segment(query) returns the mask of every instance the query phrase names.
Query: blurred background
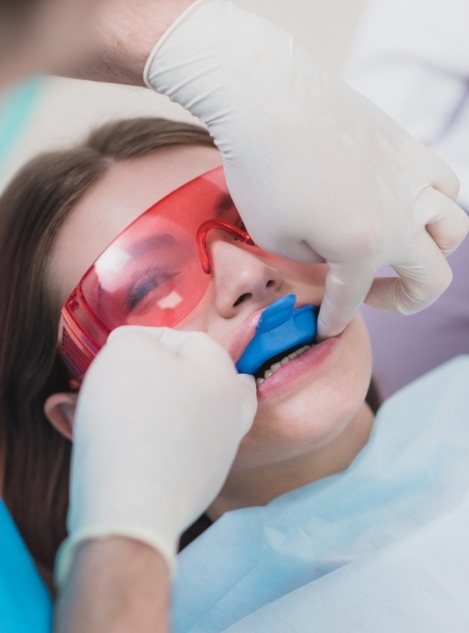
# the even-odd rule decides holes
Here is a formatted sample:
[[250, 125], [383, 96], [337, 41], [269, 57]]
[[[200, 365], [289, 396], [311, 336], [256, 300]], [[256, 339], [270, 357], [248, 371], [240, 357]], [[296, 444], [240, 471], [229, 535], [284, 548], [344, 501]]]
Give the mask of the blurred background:
[[[3, 165], [0, 174], [0, 190], [24, 161], [44, 149], [63, 146], [80, 137], [91, 127], [113, 118], [129, 117], [141, 115], [160, 115], [172, 118], [190, 120], [190, 116], [185, 110], [173, 104], [166, 98], [143, 88], [133, 88], [58, 78], [48, 78], [41, 81], [34, 109], [19, 137], [15, 142], [7, 163]], [[340, 70], [366, 0], [264, 0], [234, 0], [237, 4], [269, 19], [289, 31], [325, 65], [334, 70]]]

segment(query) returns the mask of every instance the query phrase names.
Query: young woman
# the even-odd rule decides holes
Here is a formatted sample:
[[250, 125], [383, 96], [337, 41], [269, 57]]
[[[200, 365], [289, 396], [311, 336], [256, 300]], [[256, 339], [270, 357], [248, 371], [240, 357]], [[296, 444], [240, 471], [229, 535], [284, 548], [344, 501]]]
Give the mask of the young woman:
[[[208, 135], [197, 127], [158, 120], [147, 119], [114, 123], [102, 128], [76, 149], [42, 156], [25, 167], [2, 197], [1, 249], [2, 269], [10, 272], [1, 280], [1, 421], [5, 440], [3, 494], [37, 562], [43, 570], [50, 570], [58, 546], [65, 534], [68, 471], [76, 394], [70, 388], [70, 376], [58, 352], [57, 340], [61, 307], [86, 271], [112, 241], [147, 209], [173, 190], [219, 166], [221, 160]], [[373, 412], [365, 400], [371, 376], [371, 352], [366, 329], [358, 315], [340, 336], [320, 343], [277, 369], [258, 386], [258, 410], [252, 429], [244, 439], [224, 487], [207, 512], [206, 524], [216, 520], [215, 529], [194, 543], [210, 544], [204, 559], [214, 575], [215, 588], [213, 594], [204, 586], [208, 613], [213, 612], [220, 569], [210, 557], [211, 546], [222, 561], [224, 551], [235, 552], [236, 534], [243, 535], [245, 511], [225, 513], [250, 506], [269, 510], [292, 491], [307, 492], [314, 483], [337, 481], [337, 473], [345, 473], [368, 441], [373, 424]], [[206, 332], [228, 350], [236, 363], [253, 337], [259, 316], [277, 300], [294, 293], [298, 305], [320, 305], [324, 291], [325, 265], [294, 262], [265, 253], [234, 233], [214, 229], [205, 236], [206, 247], [211, 267], [211, 279], [199, 302], [175, 324], [176, 328]], [[285, 540], [285, 535], [254, 520], [264, 537], [246, 530], [246, 539], [236, 545], [249, 549], [255, 540], [259, 553]], [[151, 276], [135, 283], [127, 306], [137, 310], [147, 294], [155, 291], [155, 281]], [[269, 599], [297, 587], [299, 581], [284, 573]], [[241, 592], [238, 566], [234, 559], [225, 571]], [[222, 210], [233, 223], [238, 219], [230, 201], [225, 199]], [[192, 594], [190, 569], [180, 580], [190, 584], [176, 596]], [[318, 569], [298, 572], [301, 578], [311, 580], [321, 575]], [[182, 568], [191, 567], [196, 575], [201, 563], [191, 564], [191, 547]], [[298, 551], [293, 547], [289, 571], [297, 569]], [[246, 615], [251, 609], [242, 598], [238, 615]], [[308, 533], [306, 525], [292, 516], [292, 525]], [[387, 539], [369, 536], [368, 547]], [[345, 528], [342, 538], [358, 540]], [[346, 559], [330, 564], [328, 570], [343, 565]], [[343, 520], [347, 510], [340, 505], [339, 517]], [[184, 618], [192, 610], [183, 604]], [[250, 596], [249, 581], [242, 590]], [[238, 526], [232, 533], [230, 520]], [[312, 488], [311, 499], [319, 491]], [[351, 517], [357, 509], [349, 508]]]
[[[56, 351], [60, 308], [85, 271], [114, 238], [153, 203], [186, 182], [220, 165], [220, 157], [207, 133], [199, 128], [167, 121], [148, 119], [110, 124], [95, 133], [80, 147], [39, 157], [24, 168], [2, 197], [2, 268], [10, 273], [2, 278], [2, 350], [1, 355], [2, 428], [6, 436], [4, 495], [37, 562], [50, 568], [58, 545], [63, 538], [70, 443], [48, 423], [44, 413], [67, 436], [64, 417], [65, 402], [76, 397], [69, 394], [68, 375]], [[343, 468], [365, 442], [371, 423], [371, 415], [362, 401], [368, 387], [371, 364], [368, 338], [359, 318], [342, 338], [344, 351], [334, 351], [342, 379], [329, 369], [312, 381], [317, 387], [304, 386], [302, 395], [280, 398], [274, 407], [267, 397], [259, 410], [256, 426], [239, 455], [237, 473], [212, 514], [215, 519], [226, 507], [265, 501], [279, 493], [261, 481], [267, 474], [261, 466], [284, 461], [289, 456], [303, 460], [312, 447], [331, 452], [330, 444], [346, 427], [352, 436], [356, 425], [359, 434], [352, 447], [341, 445], [338, 468]], [[178, 327], [206, 331], [229, 350], [247, 318], [282, 296], [294, 292], [300, 302], [319, 305], [323, 292], [324, 266], [300, 264], [266, 255], [254, 247], [232, 245], [225, 237], [212, 245], [215, 272], [213, 286], [196, 308]], [[295, 474], [298, 484], [337, 466], [325, 453], [322, 459]], [[252, 475], [246, 496], [235, 492], [244, 475], [258, 465], [261, 478], [257, 484]], [[317, 411], [312, 420], [302, 421], [301, 410], [309, 419], [311, 409]], [[358, 419], [349, 427], [350, 419], [358, 412]], [[344, 404], [337, 405], [339, 391]], [[287, 478], [280, 478], [282, 490]], [[257, 487], [259, 496], [251, 497]]]

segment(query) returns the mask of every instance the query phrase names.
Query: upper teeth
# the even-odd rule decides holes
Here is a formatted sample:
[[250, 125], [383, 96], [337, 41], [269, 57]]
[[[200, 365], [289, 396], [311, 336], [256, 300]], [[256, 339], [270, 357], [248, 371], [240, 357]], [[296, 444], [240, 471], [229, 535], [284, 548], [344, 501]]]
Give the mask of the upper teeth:
[[268, 369], [264, 373], [264, 377], [256, 378], [256, 385], [258, 386], [284, 365], [306, 351], [311, 348], [311, 345], [306, 345], [286, 356], [280, 361], [275, 363]]

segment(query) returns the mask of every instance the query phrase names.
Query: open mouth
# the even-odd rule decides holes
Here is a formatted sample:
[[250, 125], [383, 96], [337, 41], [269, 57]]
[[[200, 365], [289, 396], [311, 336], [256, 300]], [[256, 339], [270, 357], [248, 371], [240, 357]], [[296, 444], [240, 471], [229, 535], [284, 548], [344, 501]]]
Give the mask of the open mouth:
[[254, 377], [256, 380], [256, 385], [260, 386], [265, 380], [271, 376], [283, 366], [292, 360], [296, 358], [311, 348], [315, 344], [312, 342], [309, 344], [297, 345], [288, 350], [277, 355], [263, 363], [263, 365], [255, 372]]
[[265, 309], [258, 322], [254, 336], [244, 351], [236, 365], [238, 372], [252, 374], [256, 379], [257, 386], [286, 364], [308, 350], [314, 344], [316, 336], [318, 307], [311, 305], [305, 305], [295, 308], [296, 296], [292, 294], [280, 298]]

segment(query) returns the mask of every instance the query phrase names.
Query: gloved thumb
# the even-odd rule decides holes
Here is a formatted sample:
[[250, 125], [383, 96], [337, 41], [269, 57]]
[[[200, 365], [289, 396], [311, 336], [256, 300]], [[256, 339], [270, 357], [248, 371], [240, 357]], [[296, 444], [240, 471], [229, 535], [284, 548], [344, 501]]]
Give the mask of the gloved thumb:
[[338, 264], [330, 265], [325, 284], [325, 294], [322, 301], [318, 318], [318, 339], [320, 340], [339, 335], [352, 320], [364, 301], [373, 281], [375, 270], [371, 268], [367, 269], [360, 265], [349, 264]]
[[257, 409], [257, 404], [256, 385], [254, 377], [252, 375], [244, 374], [238, 374], [238, 380], [241, 385], [241, 421], [242, 425], [241, 432], [243, 437], [251, 429]]

